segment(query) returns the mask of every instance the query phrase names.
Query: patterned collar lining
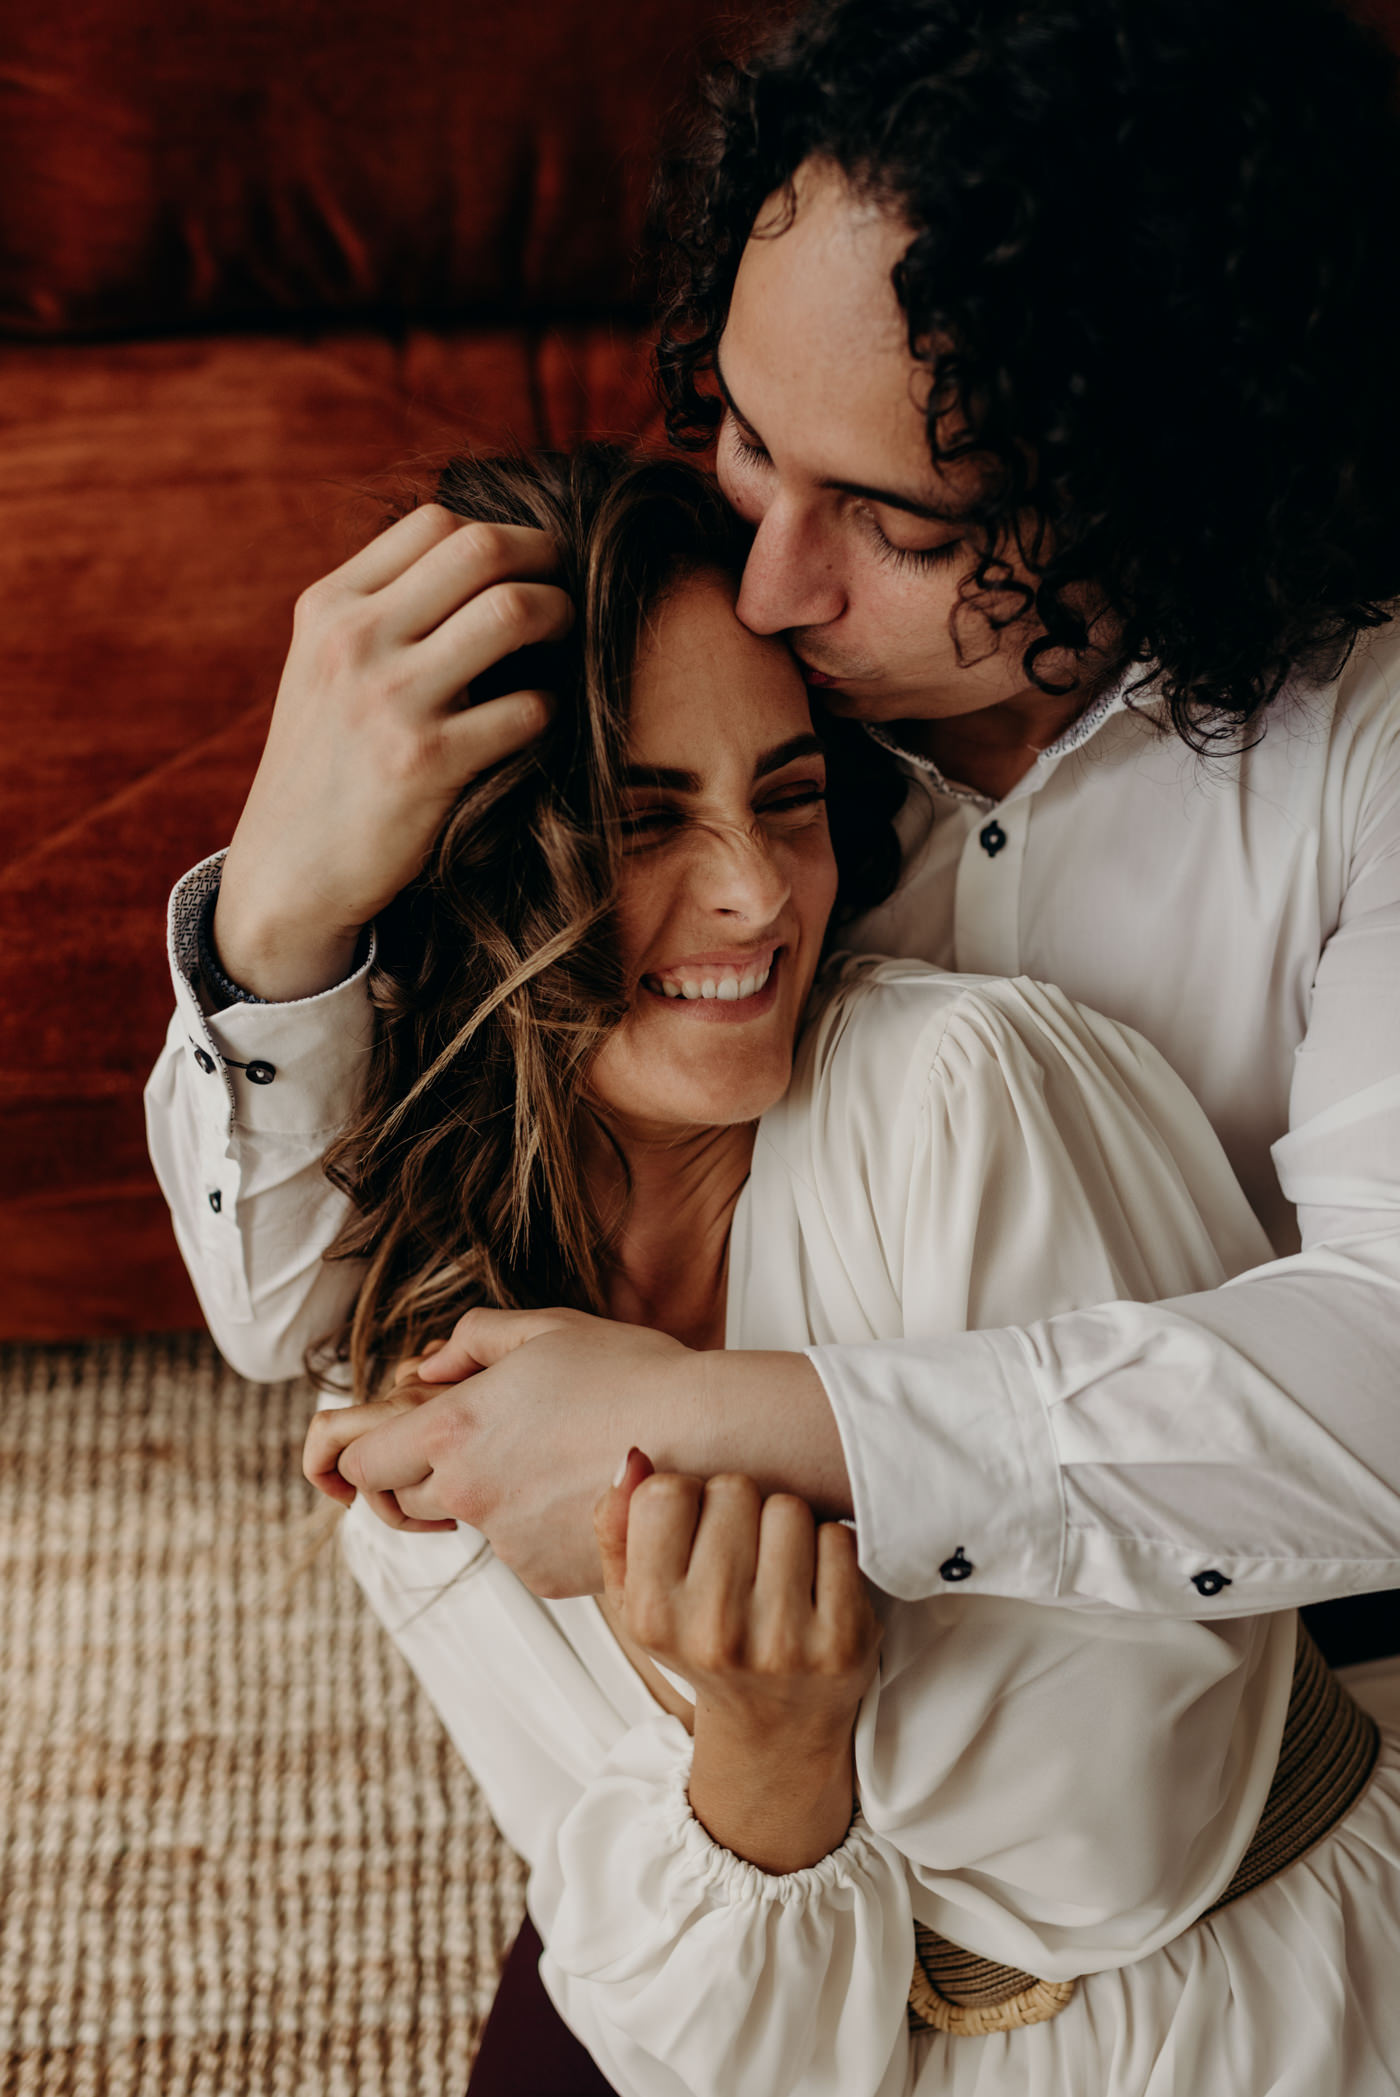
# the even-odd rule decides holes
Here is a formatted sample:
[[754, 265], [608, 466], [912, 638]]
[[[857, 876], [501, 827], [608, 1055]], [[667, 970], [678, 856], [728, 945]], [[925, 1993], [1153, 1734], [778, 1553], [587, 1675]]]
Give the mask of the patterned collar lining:
[[[1111, 716], [1123, 710], [1134, 673], [1130, 673], [1096, 699], [1062, 731], [1061, 735], [1040, 754], [1027, 777], [1043, 772], [1062, 757], [1082, 747]], [[876, 743], [925, 776], [937, 792], [987, 812], [999, 805], [997, 798], [946, 778], [933, 760], [904, 748], [880, 723], [865, 722], [865, 731]], [[1151, 696], [1150, 682], [1140, 682], [1137, 687], [1137, 697]]]

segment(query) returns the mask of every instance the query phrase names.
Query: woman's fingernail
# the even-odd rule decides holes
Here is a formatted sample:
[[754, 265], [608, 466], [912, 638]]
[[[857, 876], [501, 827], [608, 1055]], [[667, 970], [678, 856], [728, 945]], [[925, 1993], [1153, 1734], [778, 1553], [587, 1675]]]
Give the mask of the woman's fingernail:
[[612, 1480], [612, 1486], [616, 1488], [621, 1486], [625, 1478], [632, 1452], [630, 1448], [622, 1460]]

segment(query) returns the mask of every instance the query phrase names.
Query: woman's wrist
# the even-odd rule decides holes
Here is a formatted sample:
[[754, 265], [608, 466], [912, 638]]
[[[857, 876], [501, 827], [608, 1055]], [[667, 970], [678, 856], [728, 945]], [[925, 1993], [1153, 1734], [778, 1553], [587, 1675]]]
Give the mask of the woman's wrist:
[[827, 1725], [795, 1731], [734, 1721], [701, 1707], [696, 1710], [692, 1764], [688, 1788], [691, 1811], [716, 1843], [771, 1875], [808, 1869], [841, 1845], [848, 1833], [854, 1811], [853, 1715], [841, 1731]]

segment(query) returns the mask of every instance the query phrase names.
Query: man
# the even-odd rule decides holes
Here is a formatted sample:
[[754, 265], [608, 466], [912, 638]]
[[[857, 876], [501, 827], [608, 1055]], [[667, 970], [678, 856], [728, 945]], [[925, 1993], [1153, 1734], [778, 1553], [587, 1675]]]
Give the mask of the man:
[[[471, 1313], [435, 1364], [442, 1391], [353, 1444], [342, 1473], [394, 1522], [469, 1521], [541, 1595], [597, 1589], [591, 1508], [632, 1441], [664, 1469], [743, 1472], [857, 1522], [863, 1570], [891, 1594], [988, 1593], [1184, 1615], [1243, 1614], [1376, 1590], [1400, 1581], [1400, 645], [1388, 617], [1400, 592], [1400, 435], [1386, 315], [1400, 160], [1384, 56], [1320, 0], [845, 0], [818, 6], [728, 83], [670, 198], [672, 289], [660, 365], [677, 434], [718, 426], [721, 481], [756, 534], [738, 609], [755, 631], [786, 633], [826, 702], [900, 747], [927, 790], [910, 805], [905, 883], [852, 942], [972, 970], [1040, 976], [1143, 1031], [1202, 1098], [1279, 1257], [1224, 1289], [1165, 1305], [1089, 1305], [1036, 1327], [810, 1355], [693, 1353], [648, 1331], [566, 1313]], [[519, 692], [461, 709], [462, 684], [572, 617], [535, 535], [453, 526], [430, 505], [306, 596], [261, 771], [221, 872], [210, 862], [176, 892], [179, 1014], [150, 1091], [153, 1152], [216, 1337], [247, 1374], [290, 1374], [346, 1277], [319, 1261], [338, 1216], [318, 1158], [349, 1111], [365, 1035], [364, 928], [415, 872], [462, 783], [539, 731], [548, 698]], [[191, 990], [197, 920], [217, 890], [200, 963], [203, 1010]]]

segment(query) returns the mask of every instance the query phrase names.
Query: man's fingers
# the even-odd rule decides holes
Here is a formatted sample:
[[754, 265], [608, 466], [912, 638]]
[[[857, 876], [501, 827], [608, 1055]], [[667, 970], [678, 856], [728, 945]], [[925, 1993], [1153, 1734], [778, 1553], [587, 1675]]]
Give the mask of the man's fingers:
[[555, 710], [552, 696], [540, 691], [522, 691], [498, 697], [449, 716], [441, 728], [442, 747], [453, 755], [452, 769], [464, 783], [535, 741], [549, 724]]
[[309, 1482], [344, 1505], [354, 1500], [354, 1486], [348, 1484], [338, 1469], [339, 1458], [353, 1443], [386, 1417], [382, 1402], [317, 1411], [310, 1422], [304, 1444], [302, 1464], [303, 1474]]
[[567, 1310], [515, 1311], [480, 1308], [464, 1313], [441, 1351], [422, 1363], [419, 1373], [422, 1381], [437, 1384], [458, 1382], [481, 1368], [494, 1366], [523, 1344], [548, 1332], [562, 1328], [582, 1315]]
[[[435, 629], [410, 643], [416, 665], [415, 683], [439, 705], [464, 693], [463, 710], [472, 705], [467, 687], [519, 651], [562, 639], [570, 630], [576, 614], [569, 593], [551, 583], [509, 579], [458, 603]], [[528, 662], [514, 681], [523, 686], [533, 681]]]
[[532, 588], [547, 582], [558, 573], [558, 551], [553, 539], [542, 530], [469, 522], [429, 544], [417, 559], [377, 593], [376, 616], [386, 637], [399, 642], [417, 641], [439, 629], [459, 609], [500, 587]]
[[441, 1393], [434, 1398], [398, 1411], [390, 1417], [381, 1412], [378, 1422], [357, 1436], [349, 1438], [336, 1464], [341, 1477], [361, 1491], [390, 1493], [422, 1484], [433, 1474], [433, 1462], [427, 1453]]
[[384, 588], [434, 547], [460, 529], [461, 520], [441, 505], [431, 503], [420, 505], [379, 534], [334, 572], [327, 580], [357, 594], [366, 594]]
[[414, 1517], [403, 1509], [394, 1493], [366, 1491], [360, 1495], [376, 1518], [389, 1527], [408, 1533], [428, 1533], [455, 1529], [457, 1525], [452, 1519]]

